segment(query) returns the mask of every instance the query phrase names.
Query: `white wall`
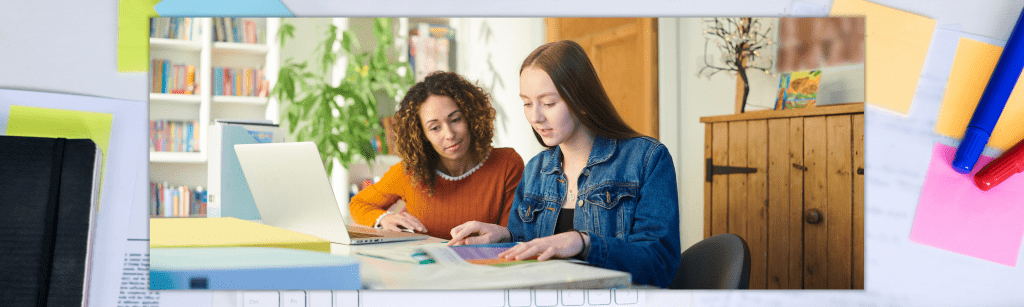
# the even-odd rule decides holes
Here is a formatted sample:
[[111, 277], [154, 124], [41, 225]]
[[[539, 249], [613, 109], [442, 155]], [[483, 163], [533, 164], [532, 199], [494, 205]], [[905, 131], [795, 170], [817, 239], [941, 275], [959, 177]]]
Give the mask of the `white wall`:
[[450, 20], [450, 24], [456, 31], [457, 72], [472, 82], [476, 82], [491, 94], [493, 107], [497, 110], [494, 147], [510, 147], [516, 150], [525, 162], [544, 149], [536, 140], [522, 110], [522, 101], [519, 97], [519, 68], [526, 56], [536, 48], [545, 42], [545, 31], [543, 18], [462, 18]]
[[[660, 18], [658, 26], [659, 56], [659, 129], [662, 142], [667, 146], [675, 161], [680, 199], [680, 230], [683, 249], [703, 239], [704, 206], [703, 202], [705, 125], [699, 122], [700, 117], [735, 113], [736, 78], [720, 73], [710, 78], [697, 76], [697, 72], [704, 66], [705, 40], [701, 18]], [[864, 85], [864, 65], [860, 64], [841, 67], [823, 68], [818, 105], [863, 101]], [[752, 71], [748, 74], [750, 81], [750, 93], [748, 99], [747, 111], [772, 108], [778, 85], [778, 76]]]
[[[712, 78], [700, 77], [696, 74], [703, 65], [705, 40], [701, 34], [702, 26], [699, 18], [660, 18], [658, 26], [659, 56], [659, 128], [661, 140], [667, 146], [675, 161], [679, 194], [681, 243], [684, 250], [703, 238], [703, 163], [704, 125], [699, 122], [700, 116], [727, 114], [734, 113], [736, 84], [735, 79], [718, 74]], [[756, 77], [752, 76], [751, 100], [756, 96], [758, 85]]]

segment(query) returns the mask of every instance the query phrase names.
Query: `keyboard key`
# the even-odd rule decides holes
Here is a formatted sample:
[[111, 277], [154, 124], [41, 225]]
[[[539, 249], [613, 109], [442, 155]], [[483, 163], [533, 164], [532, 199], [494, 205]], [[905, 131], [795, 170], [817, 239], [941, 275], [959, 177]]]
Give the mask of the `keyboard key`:
[[314, 291], [307, 291], [307, 307], [333, 307], [332, 298], [332, 294], [330, 290], [318, 290]]
[[637, 290], [633, 289], [615, 289], [615, 302], [618, 304], [634, 304], [638, 302], [638, 295]]
[[591, 289], [587, 291], [589, 298], [589, 305], [606, 305], [610, 304], [610, 290], [604, 289]]
[[304, 291], [280, 291], [280, 307], [306, 307], [306, 295]]
[[508, 290], [509, 302], [509, 306], [514, 307], [527, 307], [531, 306], [531, 295], [530, 290]]
[[279, 307], [279, 293], [276, 291], [250, 291], [243, 293], [243, 307]]
[[547, 306], [557, 306], [558, 290], [535, 290], [534, 293], [536, 306], [542, 307]]
[[585, 290], [561, 290], [562, 304], [565, 306], [580, 306], [584, 304], [584, 300]]
[[359, 307], [359, 299], [357, 290], [333, 290], [334, 300], [334, 307]]
[[473, 291], [467, 292], [466, 298], [475, 302], [481, 302], [480, 306], [484, 306], [501, 307], [505, 306], [505, 290], [485, 290], [483, 291]]

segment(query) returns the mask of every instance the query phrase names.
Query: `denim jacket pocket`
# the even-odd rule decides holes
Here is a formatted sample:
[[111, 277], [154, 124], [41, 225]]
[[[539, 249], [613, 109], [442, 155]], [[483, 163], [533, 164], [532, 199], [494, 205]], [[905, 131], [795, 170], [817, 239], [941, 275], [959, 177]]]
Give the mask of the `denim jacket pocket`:
[[589, 210], [591, 218], [596, 222], [592, 227], [599, 233], [606, 236], [613, 236], [619, 238], [624, 239], [630, 228], [627, 219], [632, 216], [632, 212], [635, 208], [640, 189], [635, 184], [625, 183], [607, 183], [599, 186], [588, 193], [585, 199], [585, 203], [592, 208]]
[[537, 216], [545, 207], [545, 205], [542, 199], [533, 195], [525, 194], [522, 202], [516, 211], [518, 215], [522, 222], [526, 223], [530, 223], [534, 222]]
[[638, 188], [635, 184], [621, 183], [609, 183], [598, 187], [589, 192], [586, 199], [587, 204], [595, 205], [606, 210], [612, 210], [621, 204], [636, 199], [638, 192]]

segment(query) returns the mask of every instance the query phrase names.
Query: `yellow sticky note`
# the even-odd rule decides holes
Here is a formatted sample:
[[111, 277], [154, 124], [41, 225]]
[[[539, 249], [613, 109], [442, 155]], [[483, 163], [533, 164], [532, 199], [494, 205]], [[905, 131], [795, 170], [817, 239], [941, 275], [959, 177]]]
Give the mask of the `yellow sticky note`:
[[120, 0], [118, 8], [118, 72], [143, 72], [148, 70], [149, 59], [148, 55], [149, 21], [150, 17], [159, 17], [153, 7], [162, 0]]
[[149, 223], [150, 235], [150, 248], [212, 247], [271, 247], [301, 249], [325, 252], [331, 252], [331, 242], [314, 236], [285, 229], [248, 221], [227, 217], [220, 218], [151, 218]]
[[[965, 38], [961, 38], [959, 42], [936, 127], [936, 132], [945, 135], [958, 138], [962, 137], [1002, 52], [1003, 48]], [[990, 137], [988, 146], [1006, 150], [1024, 138], [1024, 103], [1024, 91], [1022, 85], [1024, 78], [1019, 78]]]
[[103, 176], [103, 172], [108, 153], [107, 149], [109, 144], [112, 124], [112, 114], [56, 109], [21, 106], [11, 106], [8, 120], [7, 135], [16, 136], [91, 139], [103, 154], [101, 166], [101, 183]]
[[861, 0], [834, 0], [831, 15], [864, 15], [866, 24], [866, 41], [865, 68], [866, 80], [865, 97], [866, 103], [894, 111], [904, 115], [908, 114], [934, 30], [936, 22], [932, 19]]

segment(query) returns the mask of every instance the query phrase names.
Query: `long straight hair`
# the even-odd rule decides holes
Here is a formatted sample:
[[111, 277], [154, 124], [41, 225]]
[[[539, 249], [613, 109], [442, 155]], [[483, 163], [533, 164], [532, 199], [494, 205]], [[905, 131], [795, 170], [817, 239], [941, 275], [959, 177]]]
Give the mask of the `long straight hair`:
[[[600, 81], [592, 63], [583, 49], [578, 43], [567, 40], [560, 41], [548, 43], [537, 48], [524, 60], [520, 70], [520, 76], [523, 70], [531, 66], [539, 68], [547, 73], [555, 85], [560, 96], [567, 103], [570, 113], [584, 126], [597, 135], [613, 139], [622, 139], [643, 136], [626, 124], [616, 111]], [[548, 148], [553, 147], [545, 144], [537, 132], [533, 131], [536, 138], [541, 145]]]

